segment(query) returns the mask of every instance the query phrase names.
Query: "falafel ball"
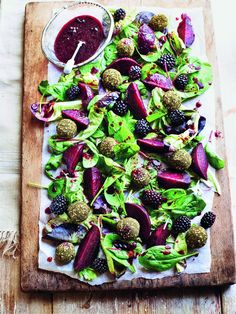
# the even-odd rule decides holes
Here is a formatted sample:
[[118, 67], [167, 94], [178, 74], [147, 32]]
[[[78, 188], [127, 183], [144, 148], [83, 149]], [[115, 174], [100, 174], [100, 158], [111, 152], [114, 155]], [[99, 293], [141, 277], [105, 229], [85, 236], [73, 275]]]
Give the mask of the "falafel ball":
[[149, 25], [149, 27], [153, 29], [155, 31], [160, 31], [162, 32], [168, 25], [168, 19], [164, 14], [160, 14], [158, 15], [154, 15], [151, 19], [148, 25]]
[[64, 242], [60, 244], [56, 247], [55, 257], [56, 261], [60, 263], [61, 264], [66, 264], [70, 262], [75, 256], [75, 251], [74, 246], [72, 243], [68, 242]]
[[118, 42], [117, 47], [117, 51], [119, 56], [122, 57], [130, 57], [134, 54], [135, 48], [133, 40], [129, 38], [123, 38]]
[[140, 225], [138, 221], [136, 219], [129, 217], [128, 217], [121, 219], [117, 224], [117, 231], [120, 236], [125, 240], [133, 240], [137, 238], [139, 234], [140, 229]]
[[206, 230], [203, 227], [199, 226], [193, 226], [187, 231], [186, 236], [186, 242], [188, 247], [192, 249], [204, 247], [203, 246], [206, 244], [208, 237]]
[[174, 153], [169, 156], [168, 161], [169, 165], [175, 169], [180, 170], [186, 170], [190, 167], [192, 162], [192, 158], [190, 154], [185, 150], [183, 149], [181, 149], [174, 152]]
[[63, 119], [59, 121], [56, 127], [58, 137], [68, 139], [72, 138], [76, 135], [77, 131], [77, 126], [75, 122], [70, 119]]
[[85, 202], [77, 201], [69, 205], [68, 210], [68, 214], [72, 221], [72, 222], [77, 223], [79, 223], [83, 221], [88, 218], [89, 212], [90, 214], [91, 209]]
[[110, 89], [108, 90], [113, 90], [117, 89], [122, 82], [122, 77], [120, 72], [115, 69], [111, 69], [113, 68], [105, 70], [103, 74], [102, 75], [102, 82], [105, 88]]
[[117, 143], [115, 139], [111, 137], [106, 137], [100, 144], [99, 149], [101, 154], [107, 157], [111, 157], [110, 158], [114, 157], [114, 147]]
[[162, 99], [164, 106], [169, 110], [174, 110], [179, 109], [179, 108], [181, 105], [181, 100], [182, 102], [181, 96], [180, 96], [174, 91], [170, 90], [166, 92], [165, 92]]
[[135, 187], [140, 189], [148, 185], [150, 181], [151, 178], [149, 172], [144, 168], [139, 168], [132, 171], [132, 183], [133, 183]]

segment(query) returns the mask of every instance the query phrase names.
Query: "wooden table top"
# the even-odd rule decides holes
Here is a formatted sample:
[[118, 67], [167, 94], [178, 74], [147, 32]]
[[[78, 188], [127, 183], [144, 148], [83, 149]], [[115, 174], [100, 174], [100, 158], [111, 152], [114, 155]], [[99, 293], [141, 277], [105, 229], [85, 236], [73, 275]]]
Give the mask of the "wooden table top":
[[[20, 271], [19, 256], [15, 260], [0, 256], [0, 313], [74, 313], [138, 313], [236, 313], [236, 285], [230, 287], [194, 289], [190, 288], [177, 290], [173, 289], [154, 291], [150, 292], [140, 291], [112, 293], [107, 292], [85, 293], [74, 293], [70, 292], [64, 293], [23, 293], [20, 289]], [[234, 61], [236, 48], [236, 41], [234, 33], [234, 16], [233, 1], [228, 0], [227, 8], [232, 3], [231, 10], [225, 10], [225, 1], [212, 1], [213, 14], [215, 23], [216, 42], [218, 57], [224, 120], [225, 124], [225, 136], [230, 173], [231, 191], [235, 191], [236, 183], [236, 167], [234, 155], [236, 151], [236, 141], [231, 140], [233, 134], [236, 130], [235, 122], [236, 116], [236, 101], [232, 96], [235, 86], [236, 65]], [[24, 5], [28, 0], [1, 0], [1, 34], [5, 33], [9, 36], [9, 40], [13, 39], [14, 35], [3, 22], [7, 24], [6, 14], [16, 14], [16, 22], [21, 28], [23, 21]], [[15, 157], [10, 163], [8, 154], [0, 154], [0, 173], [8, 174], [10, 179], [14, 178], [14, 184], [11, 188], [19, 192], [19, 167], [20, 161], [19, 146], [16, 142], [16, 148], [9, 153]], [[13, 78], [6, 83], [15, 87], [16, 96], [19, 100], [20, 107], [21, 79], [17, 80]], [[16, 50], [12, 51], [10, 57], [18, 58], [18, 62], [13, 65], [20, 67], [22, 61], [21, 48], [16, 46]], [[0, 84], [1, 96], [8, 91], [4, 84]], [[232, 192], [232, 203], [235, 208], [236, 196]], [[16, 120], [20, 122], [20, 109]], [[0, 83], [5, 82], [0, 76]], [[11, 67], [10, 61], [7, 66]], [[234, 212], [234, 223], [236, 217]]]

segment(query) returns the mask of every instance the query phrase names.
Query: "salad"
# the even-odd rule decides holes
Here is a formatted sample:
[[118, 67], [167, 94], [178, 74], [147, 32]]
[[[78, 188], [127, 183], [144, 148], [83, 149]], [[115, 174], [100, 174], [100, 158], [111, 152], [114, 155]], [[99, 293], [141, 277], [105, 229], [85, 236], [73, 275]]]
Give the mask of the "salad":
[[[202, 247], [209, 241], [207, 231], [214, 223], [216, 216], [212, 211], [201, 214], [206, 205], [203, 195], [202, 185], [220, 194], [220, 188], [212, 168], [218, 170], [224, 168], [224, 161], [214, 151], [211, 144], [211, 138], [205, 138], [203, 132], [207, 124], [206, 118], [198, 113], [199, 101], [194, 109], [187, 106], [186, 101], [204, 93], [212, 85], [212, 69], [210, 64], [193, 55], [190, 47], [195, 39], [193, 27], [189, 16], [182, 14], [177, 30], [169, 30], [169, 19], [165, 15], [148, 12], [141, 12], [136, 15], [121, 8], [116, 10], [111, 10], [115, 23], [114, 35], [110, 43], [96, 60], [74, 70], [68, 75], [62, 74], [57, 83], [51, 84], [47, 81], [42, 81], [38, 88], [43, 97], [31, 106], [32, 114], [41, 121], [54, 126], [55, 132], [49, 136], [48, 146], [51, 155], [44, 167], [45, 174], [52, 181], [46, 188], [51, 203], [47, 209], [48, 220], [43, 229], [42, 236], [43, 241], [49, 241], [55, 249], [53, 258], [59, 268], [67, 264], [72, 264], [75, 273], [80, 280], [91, 281], [104, 274], [118, 278], [127, 272], [136, 273], [136, 264], [148, 271], [160, 272], [172, 269], [180, 273], [186, 268], [188, 258], [199, 254], [198, 249]], [[193, 223], [192, 219], [201, 215], [200, 224]]]

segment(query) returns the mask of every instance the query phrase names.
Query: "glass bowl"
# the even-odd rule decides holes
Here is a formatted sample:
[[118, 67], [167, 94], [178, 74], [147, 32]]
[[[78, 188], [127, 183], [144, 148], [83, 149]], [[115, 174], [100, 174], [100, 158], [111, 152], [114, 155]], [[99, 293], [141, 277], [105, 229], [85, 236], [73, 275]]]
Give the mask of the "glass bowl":
[[65, 5], [58, 11], [54, 15], [50, 20], [44, 29], [41, 42], [43, 52], [49, 61], [59, 67], [64, 68], [65, 64], [59, 60], [56, 56], [55, 52], [54, 47], [55, 40], [58, 34], [61, 29], [67, 22], [76, 17], [82, 15], [90, 15], [96, 17], [101, 23], [103, 27], [104, 39], [101, 43], [95, 54], [88, 59], [78, 64], [74, 64], [74, 68], [80, 66], [89, 62], [97, 58], [104, 49], [111, 39], [113, 33], [114, 25], [113, 17], [107, 9], [98, 3], [90, 1], [76, 1], [71, 4]]

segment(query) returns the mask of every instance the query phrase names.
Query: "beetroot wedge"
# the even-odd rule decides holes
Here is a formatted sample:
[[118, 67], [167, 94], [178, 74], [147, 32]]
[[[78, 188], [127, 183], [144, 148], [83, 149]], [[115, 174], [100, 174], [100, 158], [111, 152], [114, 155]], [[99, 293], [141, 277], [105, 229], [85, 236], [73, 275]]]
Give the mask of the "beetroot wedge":
[[163, 75], [157, 73], [153, 73], [155, 74], [150, 75], [143, 81], [145, 85], [152, 89], [156, 87], [158, 87], [165, 91], [167, 91], [173, 88], [173, 85], [171, 79], [166, 77]]
[[200, 143], [193, 149], [192, 154], [192, 167], [195, 172], [202, 178], [206, 180], [207, 180], [207, 172], [209, 163], [208, 162], [207, 157], [204, 150], [203, 145]]
[[186, 14], [182, 14], [181, 17], [182, 21], [179, 23], [177, 31], [179, 36], [183, 41], [185, 45], [187, 48], [191, 46], [195, 39], [195, 36], [191, 22], [191, 21], [190, 17]]
[[84, 171], [83, 181], [84, 185], [84, 192], [89, 201], [92, 201], [102, 186], [102, 177], [101, 173], [99, 169], [95, 167], [91, 167], [93, 168], [89, 168]]
[[141, 239], [145, 242], [146, 242], [149, 237], [151, 230], [151, 223], [149, 215], [145, 208], [139, 205], [131, 203], [126, 203], [125, 206], [127, 214], [127, 216], [131, 217], [135, 219], [139, 222], [140, 226], [140, 231], [139, 235]]
[[77, 252], [76, 255], [74, 262], [74, 268], [77, 272], [91, 265], [96, 257], [98, 253], [100, 242], [100, 232], [99, 228], [95, 225], [93, 225], [86, 235], [84, 239], [82, 240]]
[[82, 104], [85, 110], [86, 108], [87, 110], [87, 107], [90, 101], [93, 99], [94, 95], [94, 94], [91, 88], [87, 85], [83, 83], [78, 83], [78, 86], [80, 89], [81, 94]]
[[167, 225], [163, 224], [159, 226], [158, 227], [158, 228], [152, 232], [147, 242], [147, 246], [148, 248], [154, 246], [160, 245], [164, 245], [166, 244], [166, 240], [169, 236], [170, 235], [170, 231], [168, 229]]
[[76, 166], [81, 159], [82, 159], [84, 144], [82, 144], [78, 143], [70, 147], [65, 151], [63, 153], [63, 159], [67, 167], [68, 172], [72, 175], [74, 173]]
[[169, 170], [162, 170], [158, 172], [157, 180], [158, 179], [159, 186], [163, 188], [180, 188], [187, 189], [189, 186], [191, 182], [191, 179], [188, 173], [186, 172], [180, 172]]
[[156, 139], [138, 139], [137, 142], [141, 149], [151, 152], [158, 153], [167, 153], [169, 150], [169, 146], [165, 144], [163, 144], [165, 143]]
[[81, 110], [73, 109], [70, 109], [66, 110], [62, 110], [62, 116], [66, 118], [68, 118], [76, 122], [77, 125], [79, 129], [84, 129], [88, 127], [89, 121], [89, 120]]
[[127, 90], [127, 102], [130, 110], [136, 119], [145, 119], [147, 116], [147, 112], [142, 99], [136, 83], [130, 83]]
[[133, 66], [140, 66], [136, 61], [130, 58], [119, 58], [110, 64], [107, 68], [112, 68], [117, 70], [123, 75], [129, 75], [129, 71], [132, 65]]
[[140, 53], [145, 54], [146, 54], [151, 51], [154, 47], [156, 37], [154, 32], [147, 24], [143, 24], [139, 29], [138, 36], [138, 46]]

